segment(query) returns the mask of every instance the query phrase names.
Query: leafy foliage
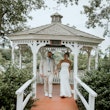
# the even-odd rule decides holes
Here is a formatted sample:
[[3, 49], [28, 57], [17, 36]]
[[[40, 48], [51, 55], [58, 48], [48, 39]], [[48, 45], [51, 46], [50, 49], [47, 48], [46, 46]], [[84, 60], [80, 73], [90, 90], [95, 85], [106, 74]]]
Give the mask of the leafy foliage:
[[19, 31], [23, 29], [24, 29], [25, 26], [26, 28], [25, 23], [27, 21], [27, 17], [28, 18], [32, 19], [31, 18], [29, 15], [29, 12], [33, 9], [41, 9], [39, 8], [44, 7], [44, 1], [42, 0], [24, 0], [26, 1], [22, 0], [0, 0], [0, 35], [3, 34], [7, 34], [13, 31]]
[[99, 71], [110, 72], [110, 57], [108, 57], [105, 55], [103, 59], [99, 62], [99, 66], [98, 69]]
[[23, 69], [21, 70], [17, 68], [10, 65], [8, 69], [7, 69], [5, 73], [1, 74], [0, 75], [0, 109], [7, 110], [15, 110], [16, 104], [16, 98], [15, 91], [20, 87], [28, 80], [32, 77], [31, 74], [31, 72], [27, 69]]
[[[25, 23], [27, 20], [27, 18], [32, 19], [32, 18], [33, 17], [29, 16], [29, 12], [34, 9], [41, 9], [43, 6], [45, 9], [46, 5], [45, 6], [46, 1], [44, 0], [11, 0], [1, 0], [0, 3], [0, 35], [8, 34], [9, 33], [13, 32], [20, 31], [27, 27], [25, 24]], [[83, 8], [84, 8], [84, 12], [83, 13], [87, 15], [88, 20], [87, 20], [86, 24], [88, 28], [93, 27], [94, 29], [97, 25], [105, 28], [105, 32], [104, 35], [109, 35], [110, 15], [110, 1], [108, 0], [88, 0], [88, 5], [84, 5]], [[59, 4], [64, 4], [66, 6], [70, 5], [74, 5], [74, 4], [78, 5], [81, 0], [54, 0]]]
[[84, 14], [86, 14], [88, 19], [88, 21], [86, 23], [88, 28], [93, 27], [93, 28], [97, 26], [97, 25], [101, 27], [104, 27], [105, 28], [105, 32], [104, 35], [110, 34], [109, 33], [109, 29], [108, 28], [110, 24], [110, 1], [108, 0], [90, 0], [89, 3], [89, 5], [84, 5]]
[[[110, 83], [110, 56], [105, 55], [105, 57], [103, 58], [100, 56], [103, 54], [100, 50], [99, 55], [99, 65], [98, 70], [94, 70], [86, 72], [84, 75], [84, 77], [82, 77], [82, 81], [84, 82], [98, 94], [97, 98], [96, 96], [96, 101], [95, 110], [109, 110], [110, 108], [110, 85], [109, 87]], [[81, 93], [82, 93], [86, 100], [88, 100], [88, 95], [89, 95], [80, 85], [78, 86]], [[85, 108], [81, 101], [82, 100], [78, 100], [78, 102], [79, 110], [84, 110]]]
[[83, 70], [87, 69], [87, 54], [83, 54], [81, 53], [79, 54], [78, 63], [78, 68], [79, 70]]
[[[103, 27], [105, 28], [105, 32], [104, 35], [108, 35], [109, 37], [110, 33], [109, 29], [110, 23], [110, 0], [88, 0], [88, 4], [83, 6], [84, 11], [82, 10], [81, 10], [83, 14], [84, 14], [86, 15], [88, 20], [86, 21], [86, 25], [88, 28], [92, 28], [90, 27], [95, 28], [97, 26]], [[77, 4], [82, 3], [81, 0], [58, 0], [56, 1], [60, 4], [64, 4], [66, 6], [75, 4], [79, 5]]]
[[68, 6], [68, 4], [73, 5], [75, 3], [77, 5], [78, 5], [78, 1], [80, 0], [57, 0], [58, 5], [59, 4], [63, 3], [64, 5]]
[[[103, 71], [98, 71], [94, 70], [94, 71], [87, 72], [85, 76], [82, 80], [94, 90], [98, 95], [96, 99], [96, 101], [95, 110], [109, 110], [110, 108], [110, 85], [109, 87], [110, 83], [110, 73], [107, 73]], [[87, 94], [88, 96], [87, 92], [85, 92], [81, 87], [80, 90], [86, 99], [87, 99]], [[80, 110], [84, 110], [83, 104], [82, 106], [80, 100], [78, 100], [78, 102]]]
[[0, 54], [0, 65], [3, 65], [3, 62], [5, 62], [5, 59], [3, 58], [1, 52]]
[[11, 55], [11, 50], [9, 49], [0, 49], [0, 65], [1, 65], [6, 68], [9, 63], [10, 65]]
[[2, 57], [7, 60], [11, 60], [11, 50], [5, 49], [7, 50], [3, 50], [1, 51], [2, 53]]
[[9, 39], [5, 36], [3, 37], [4, 36], [0, 37], [1, 44], [0, 45], [1, 48], [8, 48], [6, 47], [11, 48], [11, 43]]

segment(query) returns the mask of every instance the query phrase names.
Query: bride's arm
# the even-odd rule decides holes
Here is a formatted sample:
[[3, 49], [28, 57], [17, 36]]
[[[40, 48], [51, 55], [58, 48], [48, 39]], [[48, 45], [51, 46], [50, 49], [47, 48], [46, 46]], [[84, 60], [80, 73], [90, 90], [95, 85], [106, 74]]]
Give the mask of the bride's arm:
[[55, 69], [54, 73], [57, 74], [59, 69], [61, 65], [61, 60], [59, 63], [55, 65]]
[[60, 68], [61, 66], [62, 60], [59, 60], [61, 61], [57, 64], [57, 68]]

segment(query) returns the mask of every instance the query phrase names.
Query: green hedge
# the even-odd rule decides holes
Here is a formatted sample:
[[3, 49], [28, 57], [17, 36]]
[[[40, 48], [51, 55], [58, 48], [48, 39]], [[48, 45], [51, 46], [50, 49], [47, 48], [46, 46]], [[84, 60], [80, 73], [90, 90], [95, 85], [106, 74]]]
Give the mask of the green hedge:
[[[95, 110], [110, 110], [110, 73], [105, 73], [104, 71], [102, 72], [103, 71], [98, 71], [94, 70], [94, 71], [87, 72], [84, 78], [82, 79], [83, 81], [84, 82], [92, 88], [98, 95], [96, 98], [95, 106]], [[80, 87], [79, 86], [80, 90], [87, 100], [88, 95], [87, 92], [86, 92]], [[78, 100], [79, 110], [84, 110], [84, 109], [83, 105], [82, 105], [80, 100]]]
[[15, 110], [16, 104], [16, 96], [15, 91], [22, 86], [25, 82], [31, 78], [32, 78], [32, 76], [30, 70], [26, 69], [19, 69], [13, 66], [9, 66], [9, 67], [6, 71], [5, 73], [1, 74], [0, 75], [0, 110]]

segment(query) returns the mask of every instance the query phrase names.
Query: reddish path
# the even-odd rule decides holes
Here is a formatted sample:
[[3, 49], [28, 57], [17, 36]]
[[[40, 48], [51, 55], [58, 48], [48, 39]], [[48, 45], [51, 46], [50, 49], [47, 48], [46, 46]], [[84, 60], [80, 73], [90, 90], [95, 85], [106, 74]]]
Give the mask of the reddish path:
[[40, 99], [38, 100], [34, 103], [34, 106], [30, 109], [33, 110], [78, 110], [78, 108], [75, 101], [74, 101], [73, 97], [71, 98], [60, 98], [59, 95], [59, 85], [53, 85], [53, 97], [52, 98], [46, 97], [44, 96], [43, 89], [43, 85], [41, 84], [39, 84], [37, 90], [37, 97]]

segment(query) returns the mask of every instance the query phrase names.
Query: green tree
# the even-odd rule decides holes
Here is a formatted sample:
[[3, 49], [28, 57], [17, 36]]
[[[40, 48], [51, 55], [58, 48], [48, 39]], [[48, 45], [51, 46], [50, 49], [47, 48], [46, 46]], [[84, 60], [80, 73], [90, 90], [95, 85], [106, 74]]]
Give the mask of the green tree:
[[[10, 57], [10, 53], [8, 49], [8, 51], [6, 50], [0, 49], [0, 66], [5, 67], [6, 67], [9, 62], [10, 64], [10, 59], [9, 61]], [[6, 53], [6, 51], [7, 51], [7, 52]]]
[[[43, 8], [41, 7], [46, 7], [45, 3], [47, 2], [44, 0], [11, 0], [1, 0], [0, 3], [0, 36], [6, 34], [13, 32], [19, 31], [24, 29], [26, 27], [25, 23], [27, 20], [27, 18], [30, 18], [31, 20], [31, 16], [29, 16], [29, 12], [33, 10]], [[88, 0], [88, 5], [83, 5], [84, 10], [82, 10], [84, 15], [85, 14], [86, 14], [88, 19], [86, 23], [86, 25], [89, 29], [90, 27], [95, 28], [96, 26], [100, 26], [105, 28], [105, 32], [104, 35], [110, 35], [109, 27], [110, 25], [110, 0]], [[54, 0], [59, 4], [64, 4], [66, 6], [70, 5], [74, 5], [74, 4], [78, 5], [78, 3], [81, 3], [81, 0]]]
[[87, 58], [87, 53], [79, 53], [78, 64], [78, 68], [79, 70], [83, 70], [87, 69], [87, 60], [88, 56]]
[[[83, 9], [85, 10], [82, 10], [83, 14], [86, 14], [87, 18], [88, 18], [86, 24], [87, 27], [89, 28], [93, 27], [91, 28], [95, 28], [97, 26], [104, 27], [105, 29], [104, 35], [106, 35], [110, 36], [110, 32], [109, 28], [110, 24], [110, 0], [88, 0], [88, 4], [87, 5], [83, 5]], [[81, 0], [57, 0], [57, 3], [61, 4], [65, 4], [63, 5], [68, 6], [69, 4], [73, 5], [74, 4], [78, 5], [78, 3], [82, 3]]]
[[7, 50], [3, 50], [1, 51], [2, 53], [2, 57], [6, 60], [11, 60], [11, 50], [5, 49]]
[[[19, 31], [25, 28], [26, 27], [25, 23], [27, 20], [27, 18], [32, 18], [29, 16], [29, 12], [34, 9], [39, 9], [43, 7], [47, 7], [45, 5], [46, 1], [42, 0], [9, 0], [1, 0], [0, 3], [0, 35], [2, 35], [17, 31]], [[108, 28], [110, 24], [110, 0], [88, 0], [88, 5], [85, 5], [83, 6], [84, 10], [84, 14], [86, 14], [88, 19], [86, 23], [88, 28], [92, 27], [95, 28], [98, 24], [98, 26], [105, 27], [105, 35], [110, 34], [109, 32], [109, 28]], [[78, 3], [81, 3], [81, 0], [54, 0], [59, 4], [64, 4], [66, 6], [70, 5], [74, 5], [74, 4], [78, 5]]]
[[33, 9], [40, 9], [41, 7], [45, 7], [44, 5], [44, 1], [42, 0], [0, 0], [0, 36], [4, 36], [4, 35], [12, 32], [19, 31], [25, 28], [26, 27], [25, 22], [27, 21], [27, 17], [28, 18], [32, 19], [31, 18], [29, 15], [29, 12]]
[[97, 26], [97, 25], [101, 27], [104, 27], [105, 28], [105, 32], [104, 35], [109, 35], [110, 33], [109, 29], [110, 23], [110, 0], [89, 0], [89, 5], [84, 5], [84, 14], [86, 14], [88, 19], [88, 21], [86, 23], [88, 28], [93, 27], [93, 28]]
[[2, 57], [2, 54], [0, 49], [0, 65], [3, 65], [6, 60]]
[[11, 44], [10, 41], [7, 37], [3, 36], [0, 38], [1, 43], [0, 44], [1, 49], [2, 48], [7, 48], [7, 47], [11, 48]]
[[105, 49], [107, 56], [108, 54], [109, 60], [110, 58], [110, 46], [109, 46]]

